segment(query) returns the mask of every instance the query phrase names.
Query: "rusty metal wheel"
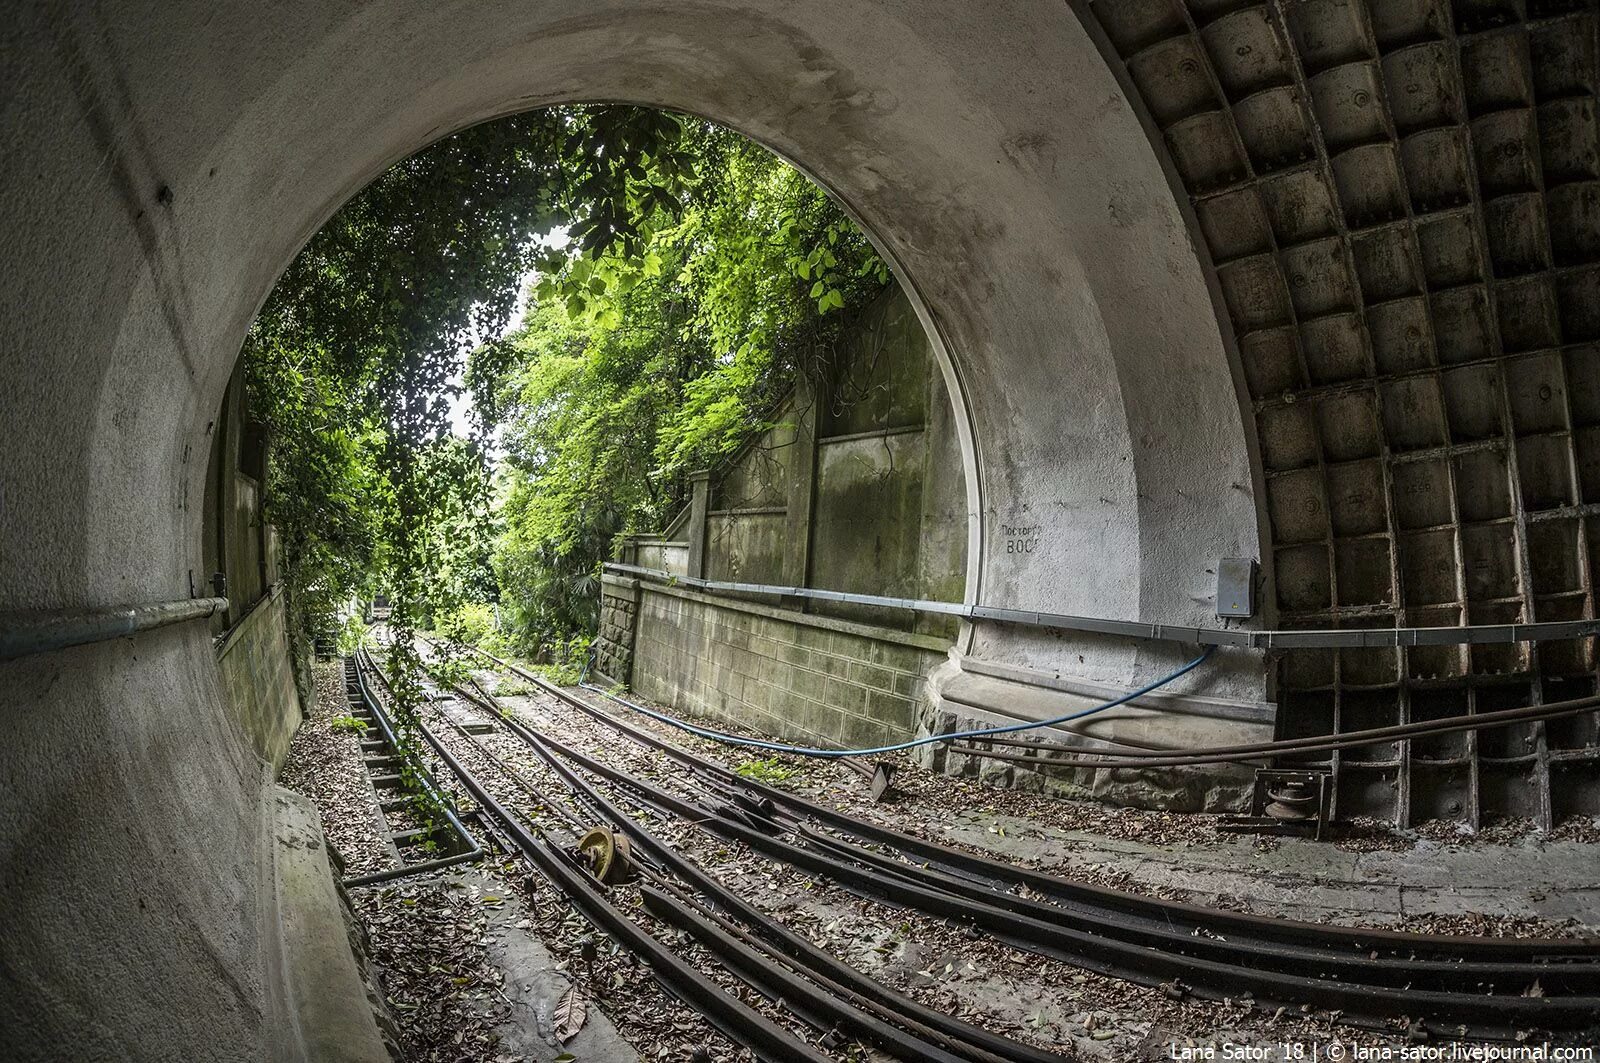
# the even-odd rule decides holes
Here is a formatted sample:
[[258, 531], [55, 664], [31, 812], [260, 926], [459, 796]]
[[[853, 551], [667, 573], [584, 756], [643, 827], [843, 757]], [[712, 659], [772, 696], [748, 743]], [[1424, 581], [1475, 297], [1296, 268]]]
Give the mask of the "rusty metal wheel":
[[602, 883], [609, 885], [631, 881], [637, 872], [630, 858], [630, 849], [627, 838], [602, 825], [592, 828], [584, 834], [578, 843], [577, 852], [586, 862], [595, 878]]

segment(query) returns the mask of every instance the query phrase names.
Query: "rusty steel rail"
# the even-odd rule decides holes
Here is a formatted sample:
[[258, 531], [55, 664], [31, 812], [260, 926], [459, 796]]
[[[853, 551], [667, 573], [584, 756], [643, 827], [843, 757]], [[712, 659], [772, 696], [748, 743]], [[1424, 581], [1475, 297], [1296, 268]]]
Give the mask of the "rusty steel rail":
[[[1254, 965], [1260, 957], [1238, 954], [1232, 962], [1166, 950], [1113, 937], [1114, 924], [1092, 929], [1062, 924], [1060, 909], [1041, 913], [1015, 912], [997, 903], [998, 897], [960, 896], [916, 875], [912, 864], [893, 870], [869, 866], [839, 853], [788, 843], [750, 824], [749, 818], [707, 808], [543, 736], [543, 742], [581, 767], [632, 791], [650, 805], [666, 810], [723, 838], [742, 843], [761, 854], [833, 880], [860, 893], [979, 928], [1022, 949], [1057, 958], [1078, 967], [1139, 984], [1173, 989], [1181, 986], [1207, 998], [1253, 994], [1259, 1007], [1308, 1003], [1375, 1024], [1383, 1018], [1413, 1016], [1456, 1027], [1465, 1034], [1505, 1040], [1528, 1028], [1585, 1028], [1600, 1014], [1600, 996], [1507, 996], [1418, 988], [1429, 965], [1418, 965], [1410, 985], [1369, 984], [1314, 977]], [[1309, 950], [1289, 951], [1295, 970], [1313, 970], [1325, 958]], [[1234, 943], [1209, 938], [1223, 952]], [[1513, 988], [1520, 994], [1526, 980]]]
[[1120, 916], [1143, 915], [1163, 923], [1203, 926], [1220, 933], [1253, 935], [1306, 944], [1339, 944], [1354, 950], [1387, 950], [1402, 954], [1464, 958], [1463, 953], [1490, 954], [1503, 959], [1581, 959], [1600, 962], [1600, 938], [1492, 938], [1416, 933], [1305, 922], [1212, 908], [1104, 887], [1007, 863], [934, 842], [847, 814], [741, 775], [616, 717], [580, 697], [480, 650], [476, 652], [635, 742], [663, 753], [690, 769], [801, 819], [810, 819], [869, 843], [891, 848], [914, 859], [1005, 888], [1025, 887], [1062, 902], [1078, 902], [1117, 912]]
[[[861, 995], [812, 968], [805, 971], [806, 977], [836, 996], [926, 1041], [946, 1048], [973, 1063], [1006, 1063], [1010, 1060], [1040, 1055], [1056, 1061], [1066, 1059], [1032, 1046], [1006, 1039], [977, 1028], [987, 1041], [1004, 1042], [1005, 1055], [993, 1054], [968, 1041], [953, 1037], [926, 1024], [918, 1017], [941, 1015], [906, 997], [912, 1008], [898, 1008]], [[793, 966], [796, 960], [776, 943], [760, 937], [705, 904], [689, 890], [678, 887], [669, 880], [660, 878], [655, 884], [677, 898], [682, 907], [699, 916], [704, 924], [711, 924], [711, 931], [698, 933], [702, 944], [722, 956], [729, 949], [728, 940], [748, 946], [766, 956], [768, 961]], [[924, 1050], [914, 1059], [945, 1058], [943, 1053], [932, 1056]]]
[[[746, 921], [756, 933], [743, 932], [711, 913], [692, 911], [668, 897], [684, 893], [663, 875], [646, 872], [658, 889], [641, 889], [647, 910], [665, 922], [689, 932], [757, 991], [782, 1003], [820, 1031], [840, 1030], [907, 1061], [938, 1063], [1059, 1063], [1064, 1057], [995, 1035], [928, 1008], [868, 979], [743, 901], [609, 802], [540, 744], [540, 736], [504, 715], [492, 695], [470, 678], [475, 694], [457, 686], [457, 694], [488, 712], [495, 721], [525, 740], [566, 783], [579, 803], [627, 834], [648, 857], [696, 888], [720, 907]], [[455, 729], [485, 757], [539, 803], [565, 814], [565, 810], [488, 749], [458, 724]], [[829, 974], [841, 976], [867, 993], [832, 979]], [[794, 968], [794, 974], [773, 963], [772, 959]], [[755, 950], [765, 950], [771, 959], [762, 959]]]
[[[869, 1016], [834, 1012], [834, 1018], [858, 1036], [890, 1052], [912, 1060], [946, 1060], [952, 1054], [975, 1063], [1063, 1063], [1064, 1056], [996, 1034], [930, 1008], [879, 983], [777, 922], [730, 890], [616, 806], [551, 751], [561, 744], [502, 711], [496, 700], [472, 680], [477, 697], [458, 686], [456, 691], [492, 715], [497, 722], [526, 743], [562, 780], [580, 803], [596, 811], [601, 818], [625, 833], [642, 852], [704, 896], [718, 908], [748, 925], [752, 932], [747, 943], [767, 951]], [[720, 956], [728, 945], [722, 935], [706, 930], [704, 943]], [[871, 1014], [905, 1028], [910, 1037], [871, 1020]], [[779, 988], [784, 999], [792, 999], [797, 987], [787, 984]], [[724, 923], [719, 931], [737, 935], [737, 930]], [[665, 879], [657, 884], [672, 889]]]
[[[484, 853], [483, 847], [462, 823], [453, 806], [440, 791], [431, 774], [420, 765], [415, 765], [423, 787], [439, 804], [444, 813], [447, 825], [464, 849], [442, 857], [407, 864], [402, 857], [400, 866], [385, 870], [343, 878], [342, 883], [346, 888], [377, 885], [479, 859]], [[367, 685], [360, 660], [349, 659], [346, 668], [346, 696], [368, 713], [378, 726], [385, 744], [398, 757], [410, 759], [397, 740], [392, 724], [380, 701]], [[356, 685], [354, 691], [349, 686], [352, 672]], [[370, 769], [364, 768], [370, 779]]]
[[[1406, 986], [1424, 980], [1431, 986], [1464, 993], [1484, 989], [1519, 992], [1537, 981], [1544, 990], [1592, 994], [1600, 990], [1600, 965], [1582, 963], [1504, 962], [1383, 955], [1376, 950], [1361, 952], [1292, 945], [1243, 937], [1224, 940], [1166, 924], [1130, 917], [1113, 924], [1116, 935], [1158, 948], [1237, 962], [1253, 962], [1272, 969], [1292, 971], [1315, 967], [1319, 976], [1372, 985]], [[1060, 918], [1065, 909], [932, 868], [909, 864], [867, 848], [847, 844], [802, 822], [790, 828], [801, 838], [823, 850], [909, 880], [934, 885], [954, 895], [992, 904], [1008, 911], [1047, 920]], [[1105, 912], [1072, 912], [1085, 926], [1104, 925]]]
[[476, 777], [429, 728], [423, 725], [418, 728], [432, 750], [461, 783], [479, 807], [530, 863], [591, 923], [641, 958], [670, 993], [701, 1011], [713, 1026], [769, 1063], [830, 1063], [830, 1058], [729, 994], [632, 920], [606, 898], [600, 884], [548, 839], [535, 836], [510, 809], [498, 801]]
[[598, 884], [549, 841], [532, 836], [436, 738], [429, 737], [435, 752], [523, 854], [587, 919], [641, 958], [674, 996], [700, 1009], [708, 1021], [731, 1039], [773, 1063], [801, 1060], [819, 1062], [829, 1059], [753, 1009], [729, 996], [724, 990], [635, 923], [607, 899]]
[[646, 909], [657, 918], [691, 935], [714, 953], [731, 970], [769, 998], [786, 1002], [815, 1028], [848, 1030], [855, 1038], [868, 1041], [910, 1063], [962, 1063], [966, 1057], [949, 1052], [825, 992], [818, 992], [815, 986], [781, 964], [777, 964], [692, 910], [689, 906], [662, 891], [644, 885], [639, 889]]
[[[1594, 983], [1600, 954], [1593, 940], [1483, 939], [1331, 927], [1220, 911], [1097, 888], [978, 857], [871, 824], [742, 777], [635, 728], [531, 674], [495, 660], [596, 719], [724, 786], [753, 796], [740, 810], [721, 809], [715, 821], [703, 822], [707, 810], [587, 757], [584, 768], [638, 792], [650, 802], [765, 853], [885, 898], [979, 924], [1000, 936], [1092, 968], [1081, 953], [1105, 948], [1109, 941], [1075, 939], [1073, 927], [1059, 925], [1070, 908], [1027, 901], [1004, 888], [1024, 883], [1055, 899], [1075, 901], [1079, 916], [1096, 917], [1101, 927], [1131, 925], [1135, 934], [1150, 934], [1164, 922], [1161, 944], [1144, 944], [1142, 960], [1172, 977], [1260, 983], [1256, 991], [1280, 1001], [1340, 1007], [1353, 1014], [1418, 1015], [1505, 1037], [1517, 1026], [1585, 1026], [1600, 1013], [1600, 999], [1590, 995], [1506, 996], [1527, 989], [1532, 979], [1582, 990]], [[943, 866], [925, 870], [810, 831], [811, 849], [779, 841], [756, 826], [769, 813], [781, 808], [793, 818], [796, 808], [831, 827]], [[1471, 986], [1476, 978], [1499, 985], [1499, 993], [1417, 990], [1295, 975], [1334, 962], [1348, 975], [1387, 982], [1435, 978], [1446, 985]], [[1202, 956], [1165, 953], [1165, 946], [1214, 955], [1243, 946], [1246, 957], [1233, 965]], [[1172, 941], [1174, 914], [1191, 930], [1227, 934], [1227, 942], [1185, 932], [1183, 942]], [[1149, 984], [1146, 972], [1100, 963], [1105, 972]], [[1293, 970], [1240, 969], [1267, 959]], [[1391, 952], [1389, 958], [1360, 955], [1368, 950]]]

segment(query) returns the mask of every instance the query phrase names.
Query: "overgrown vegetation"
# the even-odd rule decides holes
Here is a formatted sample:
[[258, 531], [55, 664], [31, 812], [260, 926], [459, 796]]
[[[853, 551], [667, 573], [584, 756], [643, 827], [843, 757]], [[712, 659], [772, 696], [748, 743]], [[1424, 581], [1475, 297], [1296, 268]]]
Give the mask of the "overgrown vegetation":
[[796, 774], [795, 769], [784, 764], [776, 758], [760, 758], [747, 761], [735, 768], [735, 773], [743, 777], [770, 784], [779, 784], [791, 778]]
[[508, 678], [500, 681], [491, 692], [496, 698], [519, 697], [525, 697], [531, 695], [534, 691], [534, 686], [520, 679]]
[[288, 267], [253, 326], [245, 346], [249, 407], [273, 439], [265, 513], [279, 530], [296, 649], [303, 655], [314, 635], [329, 635], [339, 609], [352, 598], [385, 587], [392, 601], [389, 665], [392, 710], [402, 745], [412, 746], [421, 669], [412, 631], [430, 614], [463, 594], [490, 595], [487, 470], [482, 431], [470, 442], [448, 434], [449, 398], [469, 347], [504, 330], [515, 311], [518, 284], [536, 262], [539, 235], [563, 224], [580, 229], [591, 254], [610, 254], [640, 239], [631, 226], [645, 212], [669, 205], [686, 169], [673, 161], [681, 135], [676, 120], [631, 108], [595, 107], [530, 113], [479, 126], [441, 141], [389, 169], [336, 213]]
[[887, 268], [863, 235], [823, 191], [767, 151], [730, 132], [700, 121], [688, 121], [682, 145], [703, 177], [684, 188], [675, 209], [657, 208], [637, 222], [638, 242], [595, 256], [573, 247], [544, 253], [532, 307], [515, 334], [475, 351], [469, 376], [479, 410], [504, 428], [496, 570], [504, 626], [523, 651], [547, 648], [595, 626], [599, 569], [619, 535], [660, 528], [686, 501], [689, 471], [712, 464], [766, 426], [762, 418], [801, 371], [830, 351], [849, 315], [879, 293], [888, 279]]
[[[445, 139], [389, 169], [341, 209], [290, 264], [251, 330], [245, 348], [249, 407], [272, 438], [265, 516], [277, 527], [297, 649], [304, 654], [312, 637], [336, 637], [346, 653], [366, 636], [359, 622], [339, 622], [349, 602], [384, 590], [392, 603], [388, 665], [393, 711], [402, 744], [411, 742], [423, 668], [412, 633], [430, 627], [451, 641], [516, 652], [539, 661], [555, 681], [573, 682], [587, 658], [596, 618], [599, 568], [619, 535], [660, 525], [684, 502], [687, 471], [716, 461], [755, 431], [794, 373], [831, 347], [843, 316], [875, 296], [888, 274], [866, 239], [823, 192], [764, 150], [704, 121], [630, 107], [598, 106], [539, 111], [486, 124]], [[450, 434], [450, 405], [464, 385], [472, 390], [476, 421], [470, 439]], [[431, 665], [437, 680], [459, 680], [465, 664], [448, 656]], [[534, 278], [524, 319], [508, 335], [521, 287]]]
[[[296, 631], [326, 634], [344, 602], [385, 586], [393, 598], [392, 626], [403, 631], [456, 599], [492, 597], [488, 478], [483, 431], [469, 441], [448, 434], [449, 402], [469, 348], [504, 331], [516, 310], [518, 285], [540, 258], [539, 235], [566, 224], [583, 233], [581, 247], [596, 255], [617, 253], [640, 239], [634, 225], [642, 214], [669, 206], [689, 166], [676, 120], [634, 108], [596, 107], [535, 112], [488, 123], [447, 138], [391, 168], [344, 206], [298, 255], [276, 286], [248, 336], [245, 353], [251, 414], [267, 426], [272, 442], [266, 516], [278, 527]], [[416, 671], [408, 639], [394, 650], [398, 688]]]
[[369, 628], [359, 613], [348, 616], [340, 623], [337, 641], [337, 649], [340, 656], [349, 656], [367, 644]]

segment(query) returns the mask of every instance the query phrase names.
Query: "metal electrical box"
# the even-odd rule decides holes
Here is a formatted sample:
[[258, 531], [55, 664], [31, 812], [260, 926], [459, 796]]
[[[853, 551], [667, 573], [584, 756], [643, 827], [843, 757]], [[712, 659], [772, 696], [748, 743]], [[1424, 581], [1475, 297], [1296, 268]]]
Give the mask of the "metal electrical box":
[[1225, 558], [1220, 560], [1217, 571], [1216, 614], [1219, 618], [1250, 618], [1256, 613], [1255, 589], [1257, 582], [1258, 563], [1254, 558]]

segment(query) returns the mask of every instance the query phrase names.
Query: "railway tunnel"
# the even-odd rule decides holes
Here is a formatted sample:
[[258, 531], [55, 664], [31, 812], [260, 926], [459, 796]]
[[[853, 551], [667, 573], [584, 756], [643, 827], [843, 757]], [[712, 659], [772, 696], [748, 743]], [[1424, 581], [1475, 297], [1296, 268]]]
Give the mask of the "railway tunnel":
[[[1595, 694], [1593, 506], [1600, 503], [1600, 144], [1596, 5], [1532, 0], [1106, 0], [1002, 5], [792, 2], [279, 5], [273, 9], [127, 2], [15, 6], [0, 42], [5, 164], [0, 592], [4, 632], [4, 1045], [19, 1058], [339, 1058], [316, 1031], [362, 1006], [300, 979], [327, 948], [330, 873], [287, 857], [300, 833], [272, 780], [299, 711], [276, 697], [291, 663], [278, 651], [212, 645], [270, 596], [270, 534], [219, 547], [218, 492], [237, 499], [254, 444], [228, 403], [242, 340], [276, 277], [332, 212], [385, 167], [447, 134], [493, 117], [560, 103], [618, 100], [706, 115], [789, 158], [840, 200], [894, 268], [929, 382], [924, 434], [944, 448], [922, 486], [940, 485], [940, 580], [892, 583], [794, 558], [794, 536], [759, 563], [737, 549], [741, 516], [709, 480], [679, 524], [631, 542], [604, 586], [601, 671], [675, 708], [780, 732], [791, 702], [705, 696], [721, 631], [749, 655], [755, 619], [820, 638], [847, 678], [904, 650], [909, 687], [848, 684], [869, 723], [893, 695], [908, 715], [879, 739], [1057, 716], [1160, 680], [1215, 643], [1202, 672], [1111, 717], [1097, 738], [1181, 749], [1335, 734], [1580, 699]], [[1538, 831], [1600, 813], [1597, 715], [1591, 710], [1494, 729], [1333, 750], [1307, 763], [1331, 777], [1335, 813], [1392, 822], [1529, 820]], [[1209, 765], [1175, 772], [1067, 776], [1082, 792], [1142, 806], [1214, 812], [1247, 799], [1250, 772]], [[967, 611], [898, 629], [870, 604], [742, 595], [729, 583], [949, 601]], [[1031, 768], [949, 751], [926, 765], [1016, 785]], [[207, 586], [219, 548], [236, 562], [223, 620]], [[705, 647], [654, 639], [699, 610]], [[1219, 600], [1219, 576], [1248, 561], [1242, 580], [1249, 606]], [[846, 514], [808, 513], [815, 534], [845, 534]], [[803, 719], [783, 738], [830, 737]], [[253, 664], [218, 667], [219, 647]], [[846, 424], [817, 434], [848, 445]]]

